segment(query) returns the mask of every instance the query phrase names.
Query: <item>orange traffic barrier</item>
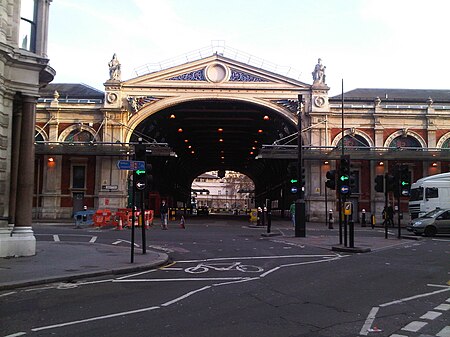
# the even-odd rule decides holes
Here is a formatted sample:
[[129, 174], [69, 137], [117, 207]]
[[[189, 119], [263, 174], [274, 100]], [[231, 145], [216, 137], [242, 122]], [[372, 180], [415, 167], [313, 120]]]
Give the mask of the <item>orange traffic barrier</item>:
[[154, 213], [154, 211], [152, 210], [145, 210], [144, 212], [144, 216], [145, 224], [146, 228], [153, 225]]
[[94, 226], [104, 226], [112, 224], [111, 215], [111, 211], [107, 209], [103, 210], [97, 210], [93, 216], [93, 220]]

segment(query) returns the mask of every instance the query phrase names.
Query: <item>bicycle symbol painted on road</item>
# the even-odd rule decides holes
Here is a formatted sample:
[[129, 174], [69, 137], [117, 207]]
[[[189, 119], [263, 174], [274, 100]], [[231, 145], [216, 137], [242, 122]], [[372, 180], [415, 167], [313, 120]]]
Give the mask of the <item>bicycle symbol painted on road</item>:
[[218, 271], [230, 271], [234, 270], [246, 273], [248, 272], [255, 273], [262, 272], [263, 268], [257, 266], [251, 265], [245, 265], [240, 262], [236, 262], [232, 263], [211, 263], [213, 264], [207, 263], [199, 263], [198, 265], [184, 269], [185, 272], [193, 274], [196, 274], [208, 272], [210, 269]]

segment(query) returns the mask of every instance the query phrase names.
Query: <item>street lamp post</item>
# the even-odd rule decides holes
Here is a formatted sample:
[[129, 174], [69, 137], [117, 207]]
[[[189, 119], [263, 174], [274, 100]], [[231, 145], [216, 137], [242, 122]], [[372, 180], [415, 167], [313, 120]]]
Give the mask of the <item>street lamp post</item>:
[[295, 202], [295, 237], [306, 237], [306, 207], [304, 197], [304, 188], [305, 182], [303, 181], [302, 172], [303, 167], [302, 148], [301, 134], [302, 126], [302, 104], [303, 96], [298, 94], [298, 106], [297, 141], [298, 154], [297, 163], [297, 180], [299, 184], [297, 194], [297, 198]]

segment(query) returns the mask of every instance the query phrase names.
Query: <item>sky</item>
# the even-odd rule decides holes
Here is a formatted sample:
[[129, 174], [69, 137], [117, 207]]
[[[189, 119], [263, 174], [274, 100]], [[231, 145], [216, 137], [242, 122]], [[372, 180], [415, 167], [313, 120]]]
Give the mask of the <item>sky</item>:
[[344, 91], [361, 88], [444, 89], [450, 89], [449, 42], [448, 14], [450, 10], [450, 1], [445, 0], [203, 0], [52, 0], [50, 14], [48, 54], [51, 66], [57, 71], [54, 83], [84, 83], [103, 91], [103, 84], [109, 77], [108, 63], [115, 52], [122, 67], [122, 80], [134, 78], [143, 65], [163, 63], [200, 49], [220, 45], [259, 62], [264, 59], [264, 64], [277, 65], [282, 74], [309, 84], [313, 83], [311, 74], [319, 57], [326, 68], [326, 82], [330, 89], [330, 95], [339, 95], [343, 87]]

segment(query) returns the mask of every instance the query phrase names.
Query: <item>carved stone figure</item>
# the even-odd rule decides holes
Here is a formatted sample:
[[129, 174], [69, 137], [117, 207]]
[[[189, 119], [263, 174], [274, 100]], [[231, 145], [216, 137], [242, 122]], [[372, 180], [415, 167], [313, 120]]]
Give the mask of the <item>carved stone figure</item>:
[[312, 74], [314, 83], [316, 84], [318, 83], [325, 84], [325, 73], [326, 65], [325, 67], [322, 63], [322, 60], [319, 58], [317, 63]]
[[119, 81], [121, 80], [121, 65], [117, 58], [115, 52], [111, 60], [108, 64], [109, 68], [110, 80], [114, 80]]

